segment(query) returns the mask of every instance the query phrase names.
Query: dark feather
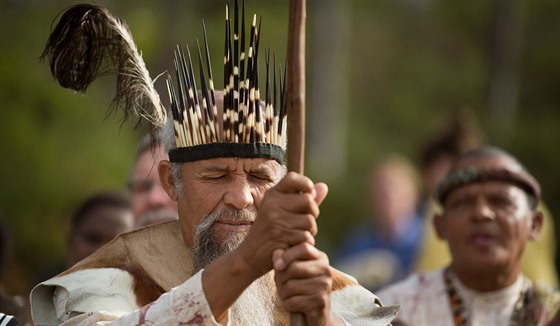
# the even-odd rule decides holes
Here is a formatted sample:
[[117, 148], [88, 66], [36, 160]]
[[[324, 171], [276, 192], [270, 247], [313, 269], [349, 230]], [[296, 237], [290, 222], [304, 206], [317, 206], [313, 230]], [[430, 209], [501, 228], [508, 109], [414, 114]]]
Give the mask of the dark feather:
[[[132, 114], [148, 119], [155, 127], [162, 127], [166, 118], [166, 111], [160, 101], [159, 96], [153, 86], [153, 82], [138, 51], [126, 24], [103, 7], [95, 5], [79, 4], [69, 8], [64, 12], [49, 38], [40, 59], [48, 58], [53, 76], [63, 87], [72, 89], [83, 93], [95, 79], [104, 74], [113, 73], [117, 75], [117, 88], [113, 103], [122, 110], [125, 119]], [[108, 58], [111, 64], [104, 64]]]

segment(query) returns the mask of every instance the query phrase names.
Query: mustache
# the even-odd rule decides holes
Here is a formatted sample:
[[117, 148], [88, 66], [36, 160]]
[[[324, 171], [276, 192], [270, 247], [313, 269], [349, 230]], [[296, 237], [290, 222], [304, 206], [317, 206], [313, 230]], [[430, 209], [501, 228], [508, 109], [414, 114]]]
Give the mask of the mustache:
[[257, 212], [249, 209], [236, 210], [234, 209], [225, 209], [217, 212], [213, 212], [206, 217], [199, 225], [196, 232], [197, 234], [206, 230], [212, 227], [218, 220], [223, 219], [231, 220], [248, 221], [255, 221], [257, 216]]

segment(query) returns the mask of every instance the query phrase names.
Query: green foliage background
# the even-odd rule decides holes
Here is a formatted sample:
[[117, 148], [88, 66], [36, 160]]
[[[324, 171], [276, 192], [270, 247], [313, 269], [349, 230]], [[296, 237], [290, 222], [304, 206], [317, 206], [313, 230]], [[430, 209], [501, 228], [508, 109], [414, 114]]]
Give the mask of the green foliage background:
[[[491, 116], [487, 102], [491, 61], [495, 1], [409, 0], [356, 0], [346, 2], [349, 11], [351, 36], [349, 41], [350, 103], [343, 109], [350, 125], [346, 137], [348, 170], [339, 178], [330, 181], [330, 194], [321, 211], [319, 245], [329, 252], [333, 251], [343, 231], [366, 216], [363, 193], [365, 174], [369, 166], [387, 152], [401, 152], [418, 162], [420, 148], [445, 122], [455, 110], [464, 107], [472, 108], [491, 144], [503, 147], [517, 156], [542, 183], [546, 202], [557, 219], [560, 215], [560, 38], [560, 2], [551, 0], [523, 1], [523, 15], [518, 110], [512, 118], [512, 129], [504, 128], [502, 119]], [[61, 10], [79, 1], [61, 0], [0, 0], [0, 167], [0, 209], [11, 228], [15, 249], [15, 263], [10, 271], [10, 292], [25, 293], [47, 267], [58, 261], [63, 253], [69, 215], [84, 197], [101, 189], [123, 189], [137, 142], [145, 129], [134, 129], [134, 123], [120, 123], [120, 114], [106, 116], [106, 112], [114, 92], [114, 78], [107, 76], [98, 81], [83, 96], [59, 87], [50, 75], [48, 64], [38, 61], [54, 19]], [[103, 5], [127, 21], [153, 77], [172, 69], [172, 51], [177, 42], [192, 44], [201, 36], [201, 18], [207, 23], [214, 67], [222, 61], [223, 35], [223, 1], [98, 0]], [[263, 14], [263, 42], [283, 56], [287, 37], [287, 1], [247, 1], [248, 11]], [[308, 63], [322, 53], [313, 46], [318, 31], [307, 27]], [[308, 27], [315, 21], [314, 8], [325, 2], [308, 0]], [[329, 179], [328, 171], [314, 171], [308, 166], [307, 173], [315, 179]], [[164, 79], [159, 79], [155, 84], [165, 101]], [[315, 91], [308, 78], [307, 97]]]

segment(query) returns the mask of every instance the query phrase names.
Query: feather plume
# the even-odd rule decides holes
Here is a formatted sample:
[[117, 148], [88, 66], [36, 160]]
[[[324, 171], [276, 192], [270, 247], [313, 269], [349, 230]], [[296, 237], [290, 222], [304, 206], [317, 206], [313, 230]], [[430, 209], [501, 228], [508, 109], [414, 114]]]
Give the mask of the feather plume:
[[[48, 58], [52, 74], [61, 86], [83, 93], [95, 79], [104, 74], [115, 73], [117, 77], [116, 94], [113, 100], [113, 108], [120, 108], [126, 120], [132, 114], [140, 118], [144, 118], [150, 122], [153, 130], [163, 126], [167, 117], [166, 111], [154, 86], [144, 62], [134, 42], [126, 23], [115, 16], [105, 8], [97, 5], [79, 4], [69, 8], [64, 12], [49, 38], [41, 56], [42, 60]], [[104, 64], [105, 59], [110, 59], [111, 65]]]

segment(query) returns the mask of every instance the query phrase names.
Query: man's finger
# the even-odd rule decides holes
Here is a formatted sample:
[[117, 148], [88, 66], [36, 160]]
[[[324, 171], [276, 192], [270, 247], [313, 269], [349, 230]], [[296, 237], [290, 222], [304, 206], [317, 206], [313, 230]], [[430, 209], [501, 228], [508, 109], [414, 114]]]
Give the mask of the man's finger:
[[294, 172], [290, 172], [273, 188], [277, 191], [283, 193], [296, 193], [300, 192], [311, 193], [314, 191], [314, 185], [312, 181], [307, 177], [301, 174], [299, 174]]
[[321, 204], [326, 197], [328, 193], [328, 186], [324, 183], [318, 183], [316, 184], [315, 185], [315, 193], [316, 191], [315, 202], [318, 204], [316, 205], [321, 205]]

